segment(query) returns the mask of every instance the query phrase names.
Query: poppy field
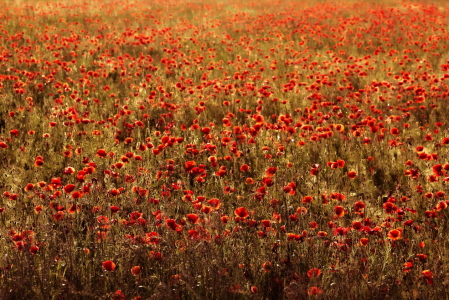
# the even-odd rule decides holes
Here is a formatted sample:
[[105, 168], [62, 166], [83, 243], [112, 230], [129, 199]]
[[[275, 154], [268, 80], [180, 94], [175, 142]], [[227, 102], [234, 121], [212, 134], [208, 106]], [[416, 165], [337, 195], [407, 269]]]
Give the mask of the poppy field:
[[0, 16], [0, 299], [448, 299], [449, 276], [449, 7], [442, 1], [431, 4], [425, 1], [300, 1], [182, 1], [178, 0], [38, 1], [5, 0]]

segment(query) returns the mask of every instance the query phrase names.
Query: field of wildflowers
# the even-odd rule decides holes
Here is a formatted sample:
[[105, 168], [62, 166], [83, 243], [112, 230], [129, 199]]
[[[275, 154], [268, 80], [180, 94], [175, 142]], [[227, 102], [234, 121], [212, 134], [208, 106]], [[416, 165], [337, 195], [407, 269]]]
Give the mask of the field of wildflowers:
[[433, 5], [423, 1], [343, 1], [338, 4], [326, 1], [183, 1], [179, 0], [40, 1], [5, 0], [0, 13], [0, 299], [446, 299], [449, 286], [449, 7], [442, 2]]

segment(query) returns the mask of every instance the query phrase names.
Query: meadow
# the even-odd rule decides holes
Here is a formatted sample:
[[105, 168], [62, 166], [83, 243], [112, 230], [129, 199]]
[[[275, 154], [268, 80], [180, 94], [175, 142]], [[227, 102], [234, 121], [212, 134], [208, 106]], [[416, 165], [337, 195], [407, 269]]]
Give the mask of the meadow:
[[449, 277], [449, 49], [449, 8], [443, 1], [432, 4], [426, 1], [296, 1], [183, 1], [179, 0], [38, 1], [5, 0], [0, 12], [0, 299], [432, 299], [448, 299]]

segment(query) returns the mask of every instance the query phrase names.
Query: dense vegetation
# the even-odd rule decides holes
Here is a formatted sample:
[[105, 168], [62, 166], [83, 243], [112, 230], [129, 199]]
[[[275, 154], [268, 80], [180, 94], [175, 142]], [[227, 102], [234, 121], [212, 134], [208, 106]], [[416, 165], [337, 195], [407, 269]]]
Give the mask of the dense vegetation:
[[383, 3], [349, 1], [338, 4], [322, 1], [244, 1], [89, 1], [6, 1], [0, 14], [0, 299], [276, 299], [443, 299], [449, 285], [448, 258], [449, 104], [448, 8], [442, 4], [387, 1]]

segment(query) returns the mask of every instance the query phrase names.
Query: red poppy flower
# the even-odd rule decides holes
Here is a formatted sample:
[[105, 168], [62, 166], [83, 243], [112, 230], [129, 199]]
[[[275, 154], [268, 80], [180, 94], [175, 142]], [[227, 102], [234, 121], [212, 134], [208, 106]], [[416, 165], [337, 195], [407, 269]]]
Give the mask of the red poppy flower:
[[40, 205], [38, 206], [36, 206], [35, 209], [35, 213], [38, 214], [42, 211], [42, 206]]
[[390, 130], [390, 134], [395, 135], [399, 135], [400, 133], [399, 129], [394, 127], [395, 128], [391, 128]]
[[106, 225], [110, 224], [110, 221], [108, 217], [104, 216], [99, 216], [97, 217], [97, 221], [100, 225], [104, 226], [108, 226]]
[[433, 280], [434, 274], [429, 270], [425, 270], [421, 272], [423, 277], [429, 285], [432, 285], [433, 284]]
[[323, 292], [320, 288], [316, 287], [311, 287], [308, 291], [308, 295], [311, 296], [318, 295], [322, 293]]
[[316, 268], [312, 268], [314, 269], [310, 269], [307, 273], [307, 275], [309, 278], [318, 277], [322, 274], [321, 273], [320, 269]]
[[246, 178], [245, 183], [245, 184], [250, 185], [254, 184], [254, 179], [250, 178]]
[[154, 258], [154, 259], [159, 261], [164, 259], [162, 253], [160, 252], [151, 251], [149, 252], [150, 256], [150, 257]]
[[427, 255], [423, 254], [416, 254], [417, 257], [419, 261], [423, 262], [427, 260]]
[[342, 227], [338, 227], [334, 229], [334, 236], [342, 236], [347, 235], [348, 229], [349, 228]]
[[108, 261], [102, 262], [102, 268], [107, 271], [114, 271], [116, 269], [116, 265], [113, 261], [109, 260]]
[[339, 217], [342, 217], [345, 213], [345, 211], [343, 207], [339, 206], [335, 206], [334, 210], [335, 214]]
[[36, 167], [39, 167], [43, 165], [44, 163], [43, 157], [41, 156], [37, 156], [35, 160], [35, 163], [34, 163]]
[[361, 238], [360, 240], [360, 244], [363, 246], [367, 246], [367, 245], [369, 241], [369, 239], [367, 238]]
[[201, 211], [206, 214], [210, 213], [213, 209], [213, 208], [209, 206], [205, 206], [206, 205], [202, 206], [202, 207]]
[[72, 151], [66, 150], [68, 151], [64, 151], [62, 152], [65, 157], [72, 157]]
[[326, 237], [327, 236], [327, 232], [323, 231], [319, 231], [318, 233], [317, 231], [317, 235], [321, 237]]
[[258, 231], [257, 233], [258, 237], [263, 238], [267, 236], [266, 232], [262, 231]]
[[283, 189], [284, 192], [289, 194], [293, 192], [294, 194], [295, 192], [292, 188], [291, 186], [284, 186]]
[[66, 193], [70, 193], [75, 189], [75, 185], [73, 184], [69, 184], [64, 187], [64, 192]]
[[330, 196], [330, 198], [336, 200], [341, 201], [345, 201], [346, 197], [344, 194], [338, 193], [332, 193]]
[[391, 202], [387, 202], [383, 204], [383, 207], [386, 213], [389, 214], [393, 213], [393, 212], [397, 211], [398, 207], [393, 203]]
[[398, 228], [399, 229], [394, 229], [389, 232], [388, 235], [388, 239], [393, 240], [391, 241], [395, 241], [398, 240], [402, 238], [402, 229]]
[[199, 232], [196, 230], [192, 230], [194, 229], [190, 230], [189, 229], [188, 234], [190, 239], [194, 240], [198, 239], [199, 235]]
[[309, 223], [309, 228], [313, 229], [317, 229], [319, 226], [317, 222], [313, 221]]
[[200, 202], [204, 202], [206, 199], [206, 197], [204, 196], [197, 196], [197, 201]]
[[443, 191], [439, 191], [435, 193], [435, 197], [440, 198], [444, 198], [445, 197], [445, 193]]
[[338, 164], [336, 165], [340, 168], [343, 168], [345, 165], [345, 161], [340, 159], [338, 159], [336, 163]]
[[403, 223], [404, 226], [410, 226], [415, 222], [411, 219], [408, 220]]
[[206, 202], [211, 205], [215, 210], [218, 210], [221, 206], [221, 201], [219, 199], [215, 198], [211, 199]]
[[68, 167], [64, 169], [63, 174], [69, 175], [67, 174], [73, 174], [75, 171], [76, 170], [72, 167]]
[[141, 270], [141, 267], [139, 266], [135, 266], [131, 268], [131, 274], [136, 275], [140, 274]]
[[33, 254], [37, 254], [39, 250], [39, 247], [35, 245], [34, 245], [30, 247], [30, 253]]
[[72, 198], [74, 199], [78, 199], [82, 197], [83, 195], [84, 194], [80, 191], [75, 191], [77, 192], [73, 192], [71, 195]]
[[443, 169], [443, 168], [442, 164], [436, 164], [438, 165], [434, 165], [432, 168], [433, 173], [437, 176], [442, 176], [444, 175], [442, 171]]
[[108, 192], [113, 196], [118, 196], [120, 193], [120, 191], [116, 189], [113, 189]]
[[57, 221], [61, 220], [64, 216], [64, 212], [62, 211], [60, 211], [56, 213], [53, 215], [54, 220]]
[[91, 211], [93, 212], [91, 213], [96, 213], [100, 211], [101, 209], [102, 208], [98, 206], [94, 206]]
[[406, 273], [410, 272], [413, 267], [413, 265], [412, 261], [408, 260], [410, 261], [407, 261], [407, 262], [403, 264], [403, 271]]
[[353, 179], [357, 177], [357, 173], [354, 171], [349, 171], [347, 174], [347, 176], [351, 179]]
[[188, 161], [185, 163], [185, 167], [186, 171], [190, 171], [192, 169], [196, 166], [196, 162], [194, 161]]
[[21, 241], [17, 241], [19, 242], [14, 242], [15, 244], [15, 248], [19, 250], [19, 251], [23, 251], [25, 247], [26, 243], [25, 243]]
[[358, 221], [353, 221], [352, 224], [352, 228], [355, 230], [360, 231], [363, 227], [363, 226], [362, 222]]
[[289, 219], [294, 222], [298, 222], [299, 220], [298, 216], [295, 214], [293, 214], [289, 216]]
[[147, 224], [147, 220], [143, 219], [145, 218], [140, 217], [137, 219], [137, 223], [142, 226], [148, 225]]
[[34, 189], [34, 185], [32, 183], [28, 183], [24, 188], [24, 191], [30, 191]]
[[311, 168], [313, 169], [310, 170], [310, 174], [313, 176], [317, 176], [319, 172], [319, 165], [316, 165], [316, 168], [315, 166]]
[[241, 166], [240, 169], [241, 172], [245, 172], [249, 171], [250, 167], [247, 165], [245, 164]]
[[448, 203], [447, 205], [446, 201], [442, 201], [440, 202], [435, 206], [435, 210], [437, 211], [441, 211], [442, 209], [446, 209], [448, 207]]
[[172, 228], [170, 229], [175, 230], [179, 227], [181, 226], [177, 224], [175, 219], [167, 219], [166, 222], [167, 227]]
[[235, 210], [234, 212], [236, 216], [241, 218], [245, 218], [249, 216], [249, 214], [246, 208], [244, 207], [240, 207], [236, 209]]
[[365, 208], [365, 204], [361, 201], [357, 201], [354, 205], [354, 210], [355, 212], [359, 212]]
[[[274, 183], [274, 181], [269, 177], [264, 177], [261, 181], [263, 185], [268, 186], [268, 187], [273, 185]], [[291, 186], [290, 187], [291, 189]]]
[[110, 209], [112, 213], [116, 213], [121, 209], [117, 206], [111, 206]]
[[147, 150], [147, 146], [143, 144], [139, 146], [138, 149], [139, 151], [143, 151]]
[[268, 168], [267, 168], [266, 172], [265, 172], [268, 177], [273, 177], [277, 171], [279, 169], [275, 167], [270, 167]]
[[261, 223], [264, 227], [270, 227], [271, 225], [271, 221], [269, 220], [262, 220]]
[[311, 203], [313, 201], [313, 197], [311, 196], [306, 196], [302, 198], [302, 203]]
[[75, 204], [72, 204], [68, 210], [69, 214], [74, 214], [77, 210], [77, 208]]
[[198, 215], [194, 214], [187, 214], [186, 216], [188, 220], [194, 224], [198, 223], [199, 219]]
[[429, 270], [426, 270], [422, 271], [422, 276], [425, 278], [433, 278], [434, 276], [434, 274]]
[[306, 215], [308, 211], [306, 207], [298, 207], [296, 211], [296, 214], [301, 215]]
[[96, 154], [98, 156], [102, 158], [104, 158], [108, 155], [107, 154], [106, 150], [102, 149], [99, 149]]

